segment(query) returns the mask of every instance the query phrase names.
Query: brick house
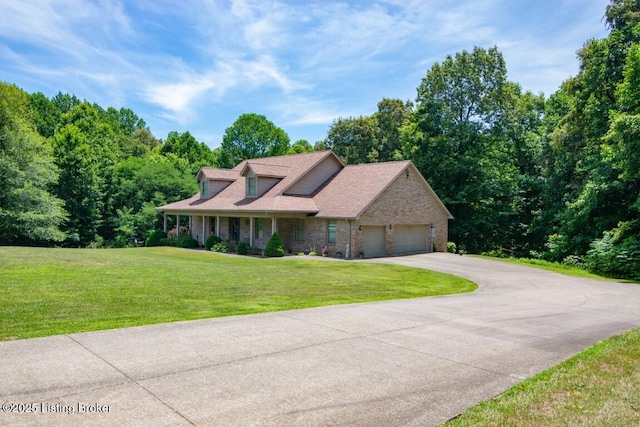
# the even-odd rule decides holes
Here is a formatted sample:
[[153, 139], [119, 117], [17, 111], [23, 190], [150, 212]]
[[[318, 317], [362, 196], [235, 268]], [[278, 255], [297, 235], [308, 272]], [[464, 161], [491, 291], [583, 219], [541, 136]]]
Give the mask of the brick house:
[[177, 223], [181, 216], [188, 216], [190, 234], [201, 244], [213, 233], [224, 240], [243, 241], [254, 247], [264, 248], [272, 233], [278, 232], [289, 254], [315, 247], [318, 253], [325, 244], [331, 257], [340, 253], [347, 258], [386, 256], [435, 251], [446, 251], [448, 220], [453, 217], [411, 161], [387, 162], [345, 166], [331, 150], [310, 153], [245, 160], [232, 169], [201, 168], [196, 177], [200, 185], [200, 192], [190, 198], [158, 207], [164, 214], [166, 232], [168, 215], [175, 215]]

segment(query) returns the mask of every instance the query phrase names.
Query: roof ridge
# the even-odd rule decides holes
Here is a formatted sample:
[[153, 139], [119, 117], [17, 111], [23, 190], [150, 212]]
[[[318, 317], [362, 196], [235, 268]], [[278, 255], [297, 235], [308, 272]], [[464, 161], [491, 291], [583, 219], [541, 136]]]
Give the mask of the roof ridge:
[[289, 168], [292, 167], [288, 165], [274, 164], [264, 163], [248, 160], [247, 159], [247, 163], [253, 165], [260, 165], [264, 166], [277, 167]]
[[348, 164], [344, 166], [346, 167], [350, 167], [369, 166], [373, 166], [377, 165], [382, 166], [394, 164], [403, 164], [401, 163], [407, 164], [411, 162], [411, 160], [396, 160], [396, 161], [374, 162], [364, 163], [352, 164]]
[[263, 159], [274, 159], [287, 157], [300, 156], [319, 155], [322, 153], [323, 155], [332, 150], [326, 149], [328, 150], [315, 151], [304, 153], [297, 153], [285, 154], [274, 156], [263, 157], [259, 157], [248, 159], [242, 160], [245, 161], [251, 161]]

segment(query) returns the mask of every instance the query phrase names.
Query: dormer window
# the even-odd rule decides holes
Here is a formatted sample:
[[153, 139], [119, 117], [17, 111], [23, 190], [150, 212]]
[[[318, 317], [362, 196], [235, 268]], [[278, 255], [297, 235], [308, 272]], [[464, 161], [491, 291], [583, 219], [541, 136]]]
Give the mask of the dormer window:
[[208, 183], [209, 183], [207, 179], [205, 179], [200, 182], [201, 196], [203, 198], [207, 197], [209, 196], [209, 192]]
[[257, 177], [255, 176], [247, 176], [246, 181], [246, 193], [247, 197], [251, 197], [255, 198], [257, 194]]

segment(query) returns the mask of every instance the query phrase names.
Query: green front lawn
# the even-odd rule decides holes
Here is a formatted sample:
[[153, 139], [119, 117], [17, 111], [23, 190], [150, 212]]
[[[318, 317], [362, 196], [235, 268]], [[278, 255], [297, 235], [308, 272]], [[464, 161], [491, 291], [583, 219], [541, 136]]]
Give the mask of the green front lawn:
[[269, 259], [227, 256], [204, 251], [191, 251], [174, 248], [96, 249], [68, 249], [0, 247], [0, 340], [7, 340], [175, 321], [275, 311], [319, 306], [460, 293], [475, 290], [477, 286], [468, 280], [432, 271], [391, 265], [301, 259], [296, 257]]
[[470, 409], [457, 418], [443, 425], [447, 427], [514, 426], [531, 427], [546, 426], [640, 426], [640, 329], [635, 329], [622, 335], [603, 341], [566, 361], [517, 385], [499, 396]]

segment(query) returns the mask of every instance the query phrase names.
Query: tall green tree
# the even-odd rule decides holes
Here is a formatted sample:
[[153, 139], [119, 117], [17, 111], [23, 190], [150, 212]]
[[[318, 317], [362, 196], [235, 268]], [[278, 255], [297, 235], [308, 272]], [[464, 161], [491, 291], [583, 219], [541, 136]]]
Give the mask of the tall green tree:
[[259, 115], [254, 113], [245, 113], [238, 118], [231, 127], [227, 128], [222, 140], [219, 163], [221, 167], [230, 168], [247, 159], [275, 156], [287, 154], [290, 147], [290, 139], [284, 130], [276, 126], [263, 115]]
[[513, 106], [506, 76], [506, 66], [502, 55], [496, 48], [484, 49], [476, 47], [472, 52], [463, 51], [436, 64], [429, 70], [419, 86], [413, 122], [402, 126], [403, 155], [413, 160], [456, 219], [450, 225], [450, 238], [466, 250], [474, 252], [511, 246], [511, 233], [516, 223], [518, 184], [518, 166], [512, 158], [513, 142], [504, 131], [507, 125], [507, 110]]
[[192, 174], [179, 171], [169, 160], [161, 156], [151, 156], [147, 158], [138, 158], [132, 157], [122, 161], [114, 168], [111, 185], [112, 190], [108, 198], [107, 217], [109, 233], [102, 236], [108, 240], [120, 240], [126, 243], [130, 243], [135, 239], [142, 242], [151, 231], [162, 226], [161, 215], [154, 209], [158, 206], [192, 196], [198, 189], [197, 184]]
[[375, 154], [371, 157], [375, 157], [380, 162], [395, 160], [400, 155], [401, 145], [400, 129], [411, 117], [413, 109], [413, 103], [409, 101], [405, 102], [399, 99], [393, 99], [385, 98], [378, 103], [378, 109], [374, 116], [376, 123], [376, 145], [374, 148]]
[[160, 149], [160, 153], [166, 156], [172, 154], [179, 158], [184, 159], [189, 165], [189, 169], [194, 176], [200, 168], [204, 166], [212, 166], [216, 165], [217, 161], [216, 155], [205, 143], [199, 142], [188, 132], [180, 133], [173, 131], [168, 134], [168, 137]]
[[562, 89], [567, 101], [568, 110], [557, 125], [546, 137], [556, 156], [555, 162], [558, 166], [549, 169], [553, 173], [545, 178], [553, 182], [564, 185], [562, 194], [556, 194], [558, 190], [549, 185], [550, 193], [556, 195], [548, 198], [555, 201], [551, 206], [555, 211], [550, 226], [554, 229], [549, 235], [545, 257], [560, 261], [568, 257], [581, 257], [589, 250], [593, 242], [625, 221], [630, 221], [637, 217], [637, 211], [632, 208], [637, 198], [637, 190], [633, 181], [622, 179], [617, 161], [611, 161], [622, 154], [634, 152], [633, 139], [633, 112], [638, 94], [633, 82], [634, 44], [640, 43], [640, 5], [637, 1], [615, 0], [607, 7], [606, 23], [612, 32], [604, 39], [587, 41], [578, 54], [580, 62], [580, 73], [564, 83]]
[[411, 118], [413, 103], [396, 99], [385, 98], [378, 103], [378, 111], [370, 116], [339, 118], [333, 122], [324, 141], [316, 144], [316, 150], [331, 149], [347, 163], [352, 164], [397, 160], [402, 157], [401, 148], [400, 128]]
[[377, 135], [376, 120], [371, 116], [361, 116], [354, 118], [340, 118], [334, 121], [329, 130], [325, 142], [326, 148], [332, 150], [347, 164], [354, 164], [367, 163], [378, 160], [378, 153], [375, 149], [377, 142]]
[[58, 107], [41, 92], [38, 92], [30, 95], [30, 104], [34, 112], [34, 121], [36, 125], [38, 133], [44, 137], [49, 138], [53, 136], [60, 123], [60, 119], [62, 113]]
[[59, 181], [54, 186], [55, 194], [65, 202], [65, 206], [69, 216], [65, 222], [63, 228], [67, 235], [67, 244], [74, 246], [85, 246], [96, 240], [102, 220], [101, 212], [103, 203], [102, 180], [99, 174], [99, 163], [94, 150], [87, 141], [87, 137], [76, 125], [68, 124], [53, 136], [53, 143], [55, 162], [60, 171]]
[[42, 244], [64, 240], [64, 233], [59, 229], [66, 216], [62, 201], [48, 192], [49, 186], [54, 185], [58, 177], [58, 171], [53, 162], [51, 148], [42, 137], [38, 135], [35, 124], [30, 120], [35, 115], [31, 109], [29, 95], [15, 86], [0, 82], [0, 244]]
[[108, 107], [106, 111], [106, 116], [113, 122], [120, 132], [126, 135], [132, 135], [136, 130], [147, 129], [145, 121], [141, 118], [132, 110], [128, 108], [121, 108], [118, 110], [112, 107]]

